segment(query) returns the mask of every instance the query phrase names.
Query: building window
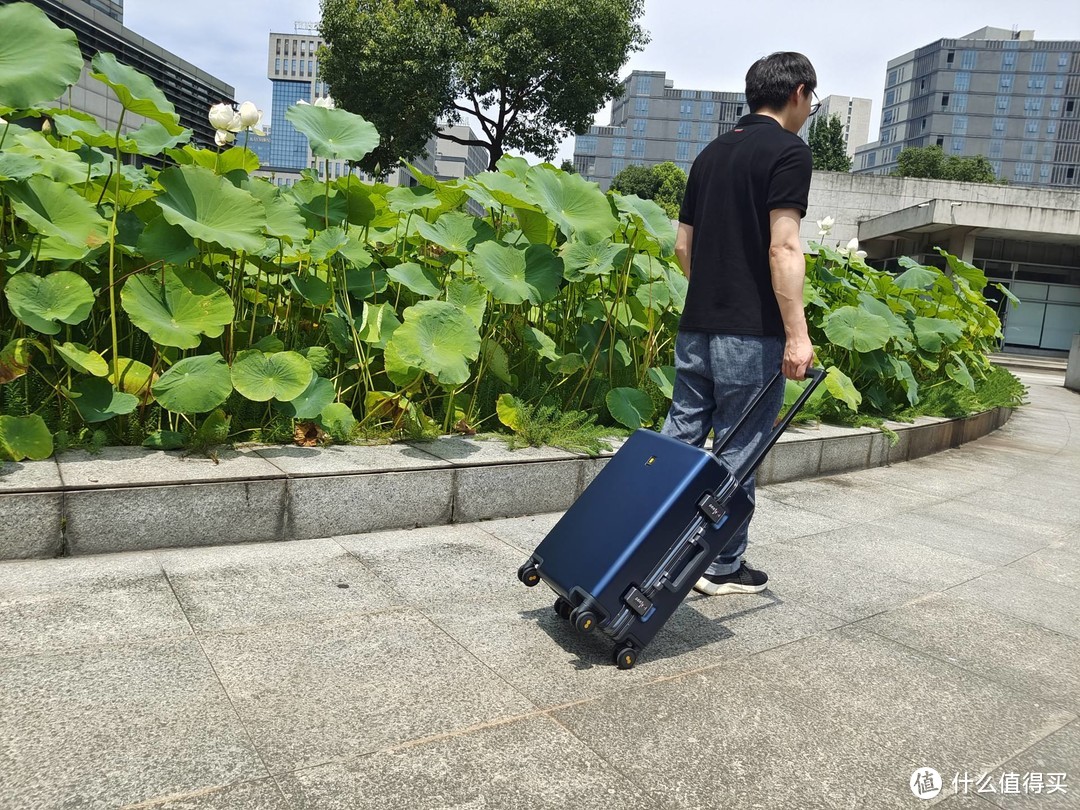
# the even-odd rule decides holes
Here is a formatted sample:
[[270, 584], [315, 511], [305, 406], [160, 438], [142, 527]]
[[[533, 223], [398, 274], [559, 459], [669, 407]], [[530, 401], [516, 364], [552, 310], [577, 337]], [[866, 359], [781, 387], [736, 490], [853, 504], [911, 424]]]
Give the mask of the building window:
[[291, 63], [291, 75], [296, 77], [297, 73], [297, 60], [292, 58]]
[[1008, 50], [1003, 53], [1002, 71], [1014, 71], [1016, 67], [1016, 52], [1012, 50]]
[[1059, 90], [1064, 88], [1065, 84], [1065, 80], [1064, 77], [1059, 77], [1055, 79], [1055, 83], [1054, 87]]
[[890, 106], [896, 102], [896, 90], [888, 90], [885, 95], [885, 106]]
[[1023, 181], [1030, 181], [1032, 174], [1032, 165], [1028, 163], [1016, 163], [1014, 170], [1014, 176], [1016, 180]]
[[679, 142], [677, 145], [677, 152], [676, 156], [677, 160], [684, 161], [689, 159], [689, 144], [685, 142]]
[[897, 160], [900, 153], [902, 149], [902, 146], [897, 146], [893, 147], [891, 154], [891, 161], [894, 162]]
[[950, 93], [943, 93], [941, 97], [941, 105], [943, 108], [948, 107], [950, 98]]
[[872, 168], [876, 166], [877, 152], [869, 152], [864, 159], [864, 168]]
[[963, 153], [964, 145], [964, 137], [953, 137], [951, 146], [952, 154], [959, 155]]
[[637, 94], [646, 96], [651, 95], [651, 89], [652, 77], [648, 76], [637, 76]]
[[307, 44], [305, 40], [300, 40], [300, 56], [307, 56], [306, 49]]
[[1025, 159], [1034, 159], [1036, 152], [1035, 144], [1031, 143], [1026, 143], [1022, 145], [1021, 156]]
[[1042, 103], [1042, 98], [1029, 98], [1025, 100], [1025, 116], [1030, 117], [1037, 117], [1041, 115]]
[[281, 71], [281, 58], [275, 58], [275, 66], [274, 70], [275, 74], [279, 74]]
[[276, 38], [275, 43], [276, 41], [276, 48], [275, 52], [277, 56], [280, 56], [282, 52], [282, 42], [280, 38]]
[[891, 142], [892, 138], [892, 130], [882, 130], [879, 139], [881, 144], [885, 145]]
[[1050, 173], [1050, 166], [1046, 164], [1042, 164], [1040, 167], [1040, 180], [1044, 183], [1048, 182]]
[[992, 161], [991, 164], [993, 170], [996, 177], [1001, 177], [1001, 161]]
[[952, 101], [952, 106], [951, 108], [953, 112], [966, 112], [967, 102], [967, 94], [954, 94]]
[[649, 98], [637, 98], [635, 106], [635, 112], [642, 115], [647, 115], [649, 108]]
[[289, 56], [289, 41], [285, 39], [284, 44], [284, 54], [285, 56]]
[[1069, 52], [1062, 52], [1059, 54], [1058, 67], [1061, 68], [1067, 68], [1069, 63]]
[[1039, 122], [1036, 120], [1029, 120], [1026, 125], [1026, 131], [1028, 135], [1033, 135], [1037, 134], [1039, 126]]
[[962, 55], [961, 70], [971, 70], [975, 69], [977, 61], [977, 51], [973, 50], [965, 50]]
[[631, 146], [631, 153], [634, 158], [643, 158], [645, 154], [645, 141], [642, 139], [633, 139]]
[[1056, 122], [1052, 121], [1048, 123], [1046, 133], [1052, 135], [1056, 133]]
[[1000, 95], [996, 97], [996, 109], [999, 111], [1007, 111], [1009, 106], [1010, 97], [1006, 95]]
[[1028, 84], [1028, 88], [1037, 91], [1042, 91], [1045, 89], [1046, 81], [1045, 75], [1034, 75], [1029, 78]]
[[951, 65], [954, 63], [955, 51], [951, 50], [947, 52], [946, 64]]
[[971, 76], [970, 72], [961, 71], [956, 73], [954, 80], [954, 90], [961, 91], [968, 91], [970, 88], [970, 82]]
[[633, 133], [644, 133], [646, 129], [646, 121], [642, 120], [635, 120], [633, 126]]
[[1047, 56], [1047, 52], [1034, 52], [1032, 55], [1031, 68], [1032, 72], [1043, 72], [1046, 68]]
[[1006, 120], [1003, 118], [994, 118], [992, 127], [994, 132], [1001, 133], [1005, 131], [1006, 125]]
[[999, 158], [1002, 156], [1003, 146], [1003, 141], [999, 139], [995, 139], [990, 141], [989, 157], [994, 158]]
[[683, 118], [688, 118], [692, 117], [693, 107], [692, 102], [682, 102], [680, 105], [680, 116]]
[[944, 136], [943, 136], [938, 135], [936, 139], [936, 145], [939, 147], [943, 147], [944, 143]]
[[1002, 74], [1000, 80], [1000, 85], [1002, 89], [1010, 89], [1012, 85], [1013, 77], [1007, 74]]
[[613, 177], [621, 173], [625, 165], [624, 159], [620, 158], [613, 158], [611, 162], [611, 171]]
[[699, 129], [699, 140], [708, 141], [712, 139], [712, 124], [707, 122], [701, 122]]
[[702, 113], [703, 117], [710, 118], [714, 116], [715, 112], [715, 106], [713, 101], [703, 102], [703, 108]]
[[958, 115], [953, 118], [952, 132], [959, 135], [966, 134], [968, 119], [966, 115]]
[[691, 122], [681, 122], [678, 129], [678, 138], [689, 138], [691, 131]]
[[895, 115], [895, 111], [891, 109], [884, 111], [882, 118], [882, 125], [885, 126], [892, 124]]
[[612, 150], [611, 154], [616, 157], [624, 157], [626, 150], [626, 143], [624, 138], [614, 138], [612, 141]]

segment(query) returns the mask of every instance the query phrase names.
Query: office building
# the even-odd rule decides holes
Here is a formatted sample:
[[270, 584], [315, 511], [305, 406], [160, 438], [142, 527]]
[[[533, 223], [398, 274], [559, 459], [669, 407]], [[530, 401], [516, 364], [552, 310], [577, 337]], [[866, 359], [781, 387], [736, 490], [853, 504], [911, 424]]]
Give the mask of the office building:
[[942, 39], [889, 61], [887, 68], [879, 140], [856, 151], [854, 171], [888, 175], [895, 167], [902, 148], [939, 145], [947, 155], [988, 157], [997, 176], [1015, 184], [1080, 187], [1080, 41], [1039, 41], [1031, 30], [1012, 31], [987, 27], [956, 39]]
[[871, 112], [871, 99], [834, 95], [829, 95], [821, 100], [821, 105], [816, 115], [808, 120], [799, 133], [804, 140], [808, 140], [810, 126], [816, 121], [826, 120], [833, 116], [839, 117], [842, 125], [846, 153], [849, 158], [853, 157], [856, 149], [868, 143]]
[[614, 101], [609, 126], [592, 126], [586, 133], [576, 137], [573, 161], [576, 170], [585, 178], [599, 183], [607, 191], [613, 178], [628, 165], [651, 166], [670, 161], [688, 172], [694, 159], [720, 132], [730, 129], [745, 111], [745, 95], [741, 92], [727, 92], [676, 88], [663, 71], [633, 71], [623, 83], [624, 94]]
[[[121, 105], [109, 87], [89, 76], [90, 61], [98, 51], [113, 53], [119, 61], [149, 76], [174, 106], [182, 125], [193, 131], [193, 141], [202, 146], [213, 146], [215, 133], [207, 118], [209, 108], [215, 103], [234, 101], [234, 88], [123, 26], [122, 21], [123, 3], [103, 0], [88, 3], [81, 0], [28, 0], [40, 9], [58, 26], [72, 30], [76, 35], [84, 60], [84, 67], [80, 79], [58, 103], [95, 116], [105, 130], [114, 130], [120, 122]], [[125, 130], [135, 129], [146, 120], [140, 116], [129, 114], [124, 117]], [[18, 0], [0, 0], [1, 5]]]

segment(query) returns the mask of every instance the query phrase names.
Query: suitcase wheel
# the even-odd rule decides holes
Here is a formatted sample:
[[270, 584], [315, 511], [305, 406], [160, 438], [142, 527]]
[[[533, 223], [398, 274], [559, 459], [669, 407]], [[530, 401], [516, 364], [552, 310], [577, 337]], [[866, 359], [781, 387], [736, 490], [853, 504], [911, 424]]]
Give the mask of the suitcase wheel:
[[624, 670], [632, 669], [636, 663], [637, 655], [637, 651], [632, 647], [625, 647], [616, 649], [614, 655], [614, 661], [619, 669]]
[[570, 619], [576, 630], [582, 633], [590, 632], [595, 627], [597, 622], [595, 614], [588, 610], [582, 610], [578, 608], [572, 611], [570, 615]]
[[569, 620], [573, 609], [573, 605], [561, 596], [556, 599], [553, 608], [556, 614], [563, 620]]
[[528, 587], [533, 587], [539, 583], [540, 578], [536, 568], [531, 563], [527, 563], [518, 569], [518, 579]]

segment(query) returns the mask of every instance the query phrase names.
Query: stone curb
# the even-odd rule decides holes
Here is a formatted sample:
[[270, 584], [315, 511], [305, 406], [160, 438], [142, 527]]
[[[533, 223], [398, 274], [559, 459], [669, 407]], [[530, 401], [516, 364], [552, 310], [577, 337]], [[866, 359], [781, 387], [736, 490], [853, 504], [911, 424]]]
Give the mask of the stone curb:
[[[221, 452], [218, 461], [138, 448], [108, 448], [96, 455], [77, 450], [46, 461], [5, 464], [0, 474], [0, 560], [316, 538], [553, 512], [568, 509], [613, 453], [591, 457], [554, 448], [507, 449], [501, 441], [445, 437], [432, 442], [369, 447], [347, 446], [316, 449], [285, 446], [243, 448]], [[1009, 419], [1012, 409], [999, 408], [962, 419], [921, 418], [912, 424], [886, 423], [900, 438], [895, 446], [876, 428], [845, 429], [825, 425], [790, 428], [764, 460], [756, 480], [765, 485], [897, 463], [955, 447], [995, 431]]]

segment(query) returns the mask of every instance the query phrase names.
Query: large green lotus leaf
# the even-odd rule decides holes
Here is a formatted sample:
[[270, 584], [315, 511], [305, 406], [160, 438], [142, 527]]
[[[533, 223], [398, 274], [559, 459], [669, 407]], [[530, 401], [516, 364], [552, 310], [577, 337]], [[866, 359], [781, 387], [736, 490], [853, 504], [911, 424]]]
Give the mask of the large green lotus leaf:
[[588, 363], [584, 356], [577, 352], [564, 355], [560, 357], [556, 360], [548, 363], [547, 368], [551, 373], [568, 376], [580, 370], [587, 368]]
[[422, 301], [404, 311], [404, 322], [394, 333], [389, 344], [395, 347], [402, 361], [432, 374], [442, 385], [459, 386], [466, 382], [470, 377], [469, 361], [478, 358], [481, 341], [477, 328], [468, 314], [453, 304], [442, 301]]
[[450, 281], [447, 290], [446, 300], [461, 308], [469, 314], [478, 329], [482, 327], [487, 305], [487, 291], [479, 284], [470, 280], [456, 278]]
[[350, 244], [349, 237], [341, 227], [334, 226], [319, 232], [311, 241], [309, 245], [309, 253], [314, 262], [324, 262]]
[[389, 282], [389, 278], [385, 270], [373, 266], [366, 269], [346, 271], [346, 289], [355, 297], [362, 300], [385, 291]]
[[42, 167], [42, 161], [29, 155], [10, 152], [0, 153], [0, 181], [22, 180], [39, 173]]
[[113, 364], [108, 364], [108, 378], [117, 389], [126, 393], [134, 395], [139, 398], [144, 405], [152, 401], [153, 397], [151, 386], [158, 378], [149, 365], [129, 358], [120, 357], [117, 364], [119, 371], [119, 378], [114, 372]]
[[351, 268], [361, 270], [369, 267], [373, 263], [373, 258], [363, 244], [354, 236], [350, 238], [349, 243], [340, 250], [340, 254], [344, 257], [349, 264]]
[[850, 378], [836, 366], [830, 366], [827, 371], [824, 386], [833, 397], [848, 406], [850, 410], [857, 413], [862, 401], [862, 396]]
[[137, 129], [127, 133], [121, 144], [121, 152], [136, 154], [147, 156], [155, 156], [190, 139], [192, 131], [184, 128], [179, 132], [175, 132], [169, 127], [157, 121], [148, 121]]
[[554, 242], [556, 231], [556, 225], [543, 212], [520, 208], [514, 211], [522, 234], [529, 243], [536, 244], [550, 244]]
[[468, 254], [477, 242], [487, 241], [495, 238], [495, 231], [484, 221], [474, 216], [457, 211], [452, 211], [442, 215], [433, 225], [423, 221], [417, 223], [419, 233], [427, 240], [455, 254]]
[[901, 290], [916, 289], [928, 289], [942, 274], [938, 269], [921, 265], [904, 256], [900, 261], [901, 266], [905, 267], [906, 271], [894, 280], [897, 285]]
[[481, 189], [497, 204], [493, 207], [505, 206], [511, 208], [539, 211], [536, 198], [523, 181], [508, 174], [497, 172], [483, 172], [469, 179], [466, 185], [467, 190], [470, 184]]
[[674, 366], [662, 366], [650, 368], [648, 372], [648, 377], [656, 384], [662, 395], [668, 399], [672, 399], [676, 371]]
[[229, 367], [220, 353], [208, 354], [181, 359], [167, 371], [153, 384], [152, 391], [158, 402], [169, 411], [188, 414], [205, 413], [213, 410], [226, 401], [233, 389]]
[[559, 357], [557, 346], [553, 339], [542, 331], [532, 326], [522, 326], [521, 334], [523, 343], [543, 358], [552, 361], [557, 361]]
[[74, 325], [83, 322], [89, 315], [94, 303], [94, 293], [88, 282], [76, 273], [68, 271], [57, 271], [44, 277], [28, 272], [18, 273], [9, 279], [4, 289], [9, 306], [18, 319], [39, 333], [53, 335], [59, 333], [61, 328], [58, 322]]
[[37, 175], [5, 189], [17, 216], [25, 221], [39, 233], [60, 240], [71, 247], [74, 259], [81, 258], [91, 251], [105, 244], [108, 236], [108, 224], [97, 212], [92, 204], [67, 185]]
[[305, 420], [317, 419], [325, 408], [334, 402], [336, 393], [333, 383], [328, 379], [313, 374], [311, 381], [306, 389], [298, 396], [287, 402], [275, 402], [274, 408], [288, 417]]
[[79, 372], [97, 377], [107, 377], [110, 372], [109, 366], [101, 355], [84, 344], [69, 342], [54, 346], [57, 352], [70, 367]]
[[136, 243], [137, 250], [149, 262], [163, 261], [169, 264], [184, 265], [198, 255], [198, 250], [192, 237], [181, 227], [169, 224], [162, 216], [156, 216], [145, 226]]
[[78, 153], [58, 148], [40, 133], [35, 131], [24, 131], [9, 137], [9, 147], [7, 152], [14, 155], [30, 156], [38, 159], [35, 174], [44, 176], [63, 184], [71, 186], [83, 183], [87, 177], [87, 167]]
[[106, 421], [116, 416], [131, 413], [139, 404], [138, 398], [127, 393], [116, 391], [109, 380], [91, 377], [78, 379], [71, 387], [72, 400], [82, 419], [89, 423], [94, 423]]
[[287, 277], [294, 287], [307, 301], [315, 306], [326, 306], [331, 300], [331, 289], [328, 283], [319, 277], [311, 275], [300, 275], [294, 274]]
[[402, 322], [397, 317], [393, 305], [388, 303], [380, 304], [365, 304], [364, 311], [358, 331], [359, 340], [379, 348], [385, 348], [386, 344]]
[[135, 326], [148, 334], [156, 344], [185, 349], [198, 347], [203, 333], [209, 337], [218, 337], [233, 320], [235, 314], [233, 302], [226, 292], [199, 271], [167, 267], [161, 273], [136, 275], [127, 280], [121, 292], [121, 305]]
[[379, 135], [374, 125], [359, 116], [342, 109], [328, 109], [311, 105], [297, 105], [290, 106], [284, 115], [301, 133], [307, 136], [312, 153], [316, 156], [332, 160], [360, 161], [379, 144]]
[[443, 293], [436, 276], [429, 270], [413, 262], [407, 262], [386, 270], [389, 278], [420, 295], [432, 298], [438, 297]]
[[508, 154], [504, 154], [499, 159], [496, 164], [498, 171], [519, 179], [524, 181], [531, 166], [526, 159]]
[[167, 221], [182, 228], [194, 238], [216, 243], [227, 249], [258, 253], [266, 242], [262, 231], [266, 226], [266, 214], [262, 203], [251, 194], [236, 187], [225, 178], [199, 166], [184, 166], [165, 169], [159, 176], [159, 182], [165, 190], [155, 201]]
[[433, 190], [440, 203], [433, 211], [436, 217], [446, 212], [461, 208], [466, 201], [468, 195], [462, 183], [456, 180], [441, 181], [433, 176], [424, 173], [407, 161], [402, 160], [404, 164], [417, 180], [420, 186]]
[[510, 362], [508, 354], [502, 346], [491, 338], [486, 338], [482, 341], [481, 350], [485, 367], [501, 381], [509, 385], [513, 385], [513, 378], [510, 372]]
[[889, 324], [891, 336], [896, 340], [908, 351], [911, 347], [911, 329], [905, 320], [892, 311], [886, 303], [867, 292], [859, 293], [858, 299], [862, 308], [873, 314], [883, 317]]
[[26, 338], [11, 340], [0, 352], [0, 384], [10, 382], [22, 376], [29, 370], [31, 359], [30, 349], [36, 342]]
[[126, 110], [162, 124], [171, 135], [179, 135], [185, 131], [179, 122], [179, 118], [172, 104], [148, 76], [127, 65], [120, 63], [112, 53], [98, 52], [91, 61], [91, 76], [111, 87]]
[[327, 335], [334, 346], [340, 353], [348, 353], [353, 351], [352, 328], [347, 320], [336, 313], [327, 312], [322, 315], [322, 322], [326, 325]]
[[889, 323], [879, 315], [875, 315], [859, 307], [845, 306], [832, 312], [825, 320], [825, 332], [831, 342], [842, 348], [859, 352], [867, 352], [884, 347], [890, 338]]
[[672, 256], [674, 252], [676, 233], [666, 212], [654, 201], [642, 199], [636, 195], [625, 195], [615, 194], [612, 199], [620, 212], [628, 215], [633, 223], [644, 228], [647, 233], [656, 239], [660, 246], [662, 256]]
[[36, 414], [26, 416], [16, 416], [6, 415], [0, 416], [0, 450], [13, 461], [20, 461], [27, 458], [34, 460], [44, 460], [52, 455], [54, 447], [52, 434], [41, 416]]
[[654, 407], [651, 397], [646, 393], [635, 388], [624, 388], [612, 388], [606, 395], [605, 400], [608, 410], [612, 417], [621, 424], [631, 429], [637, 429], [651, 422], [654, 412]]
[[612, 236], [619, 224], [612, 213], [609, 199], [599, 188], [597, 184], [585, 180], [579, 175], [553, 171], [542, 166], [536, 166], [529, 169], [526, 182], [544, 213], [559, 226], [565, 236], [570, 237], [575, 235], [583, 242], [598, 242]]
[[73, 31], [58, 27], [40, 10], [27, 2], [0, 6], [0, 75], [4, 78], [0, 85], [0, 107], [9, 110], [24, 110], [57, 98], [80, 78], [83, 62], [77, 39]]
[[656, 281], [639, 285], [634, 295], [637, 300], [647, 309], [657, 312], [663, 312], [671, 303], [671, 293], [666, 283], [662, 281]]
[[290, 243], [300, 242], [307, 238], [307, 228], [293, 197], [284, 197], [276, 186], [261, 178], [250, 178], [241, 186], [263, 203], [266, 219], [266, 233], [277, 238], [284, 239]]
[[184, 434], [178, 432], [167, 430], [157, 430], [147, 436], [141, 445], [149, 449], [162, 450], [178, 450], [184, 447], [186, 442], [186, 438]]
[[614, 261], [626, 248], [622, 245], [613, 244], [609, 239], [593, 243], [589, 243], [576, 240], [570, 240], [563, 245], [561, 252], [565, 266], [565, 272], [568, 277], [573, 276], [572, 280], [578, 280], [581, 275], [607, 275], [612, 271]]
[[289, 351], [267, 354], [255, 349], [241, 351], [234, 360], [232, 367], [232, 381], [234, 389], [249, 400], [260, 402], [276, 399], [282, 402], [287, 402], [301, 395], [309, 386], [313, 373], [310, 363], [300, 353]]
[[688, 290], [688, 279], [681, 271], [673, 268], [667, 268], [665, 271], [665, 280], [671, 293], [672, 301], [676, 310], [681, 313], [685, 305], [685, 301]]
[[491, 241], [478, 244], [474, 253], [474, 262], [478, 277], [498, 301], [511, 304], [519, 304], [525, 301], [538, 305], [554, 299], [557, 294], [563, 272], [561, 260], [546, 245], [531, 245], [523, 251]]
[[944, 319], [925, 317], [916, 317], [914, 321], [914, 329], [917, 341], [922, 349], [935, 353], [940, 352], [944, 346], [953, 344], [962, 338], [962, 327], [956, 322]]
[[[329, 350], [324, 346], [313, 346], [300, 349], [300, 353], [307, 359], [316, 373], [321, 374], [330, 366], [331, 358]], [[254, 346], [258, 349], [261, 341]], [[280, 347], [275, 350], [282, 350], [284, 347]]]
[[988, 279], [983, 271], [967, 262], [951, 254], [943, 248], [938, 247], [934, 249], [946, 260], [949, 268], [953, 275], [964, 279], [974, 291], [980, 292], [988, 285]]
[[950, 379], [962, 386], [973, 392], [975, 391], [975, 383], [966, 364], [960, 357], [954, 356], [952, 361], [946, 367], [946, 372]]
[[350, 407], [343, 403], [332, 403], [325, 407], [319, 416], [318, 421], [325, 430], [333, 436], [345, 439], [349, 437], [356, 425], [356, 421]]
[[377, 213], [375, 202], [372, 198], [377, 194], [370, 185], [357, 181], [354, 175], [350, 174], [344, 177], [338, 178], [334, 185], [346, 203], [348, 223], [362, 227], [367, 226], [374, 220]]
[[409, 187], [401, 186], [393, 189], [387, 193], [386, 198], [392, 211], [400, 213], [405, 213], [437, 208], [441, 205], [441, 201], [434, 190], [423, 186]]
[[425, 371], [405, 361], [399, 353], [393, 341], [388, 341], [384, 350], [384, 366], [387, 377], [402, 390], [408, 390], [418, 385], [424, 379]]

